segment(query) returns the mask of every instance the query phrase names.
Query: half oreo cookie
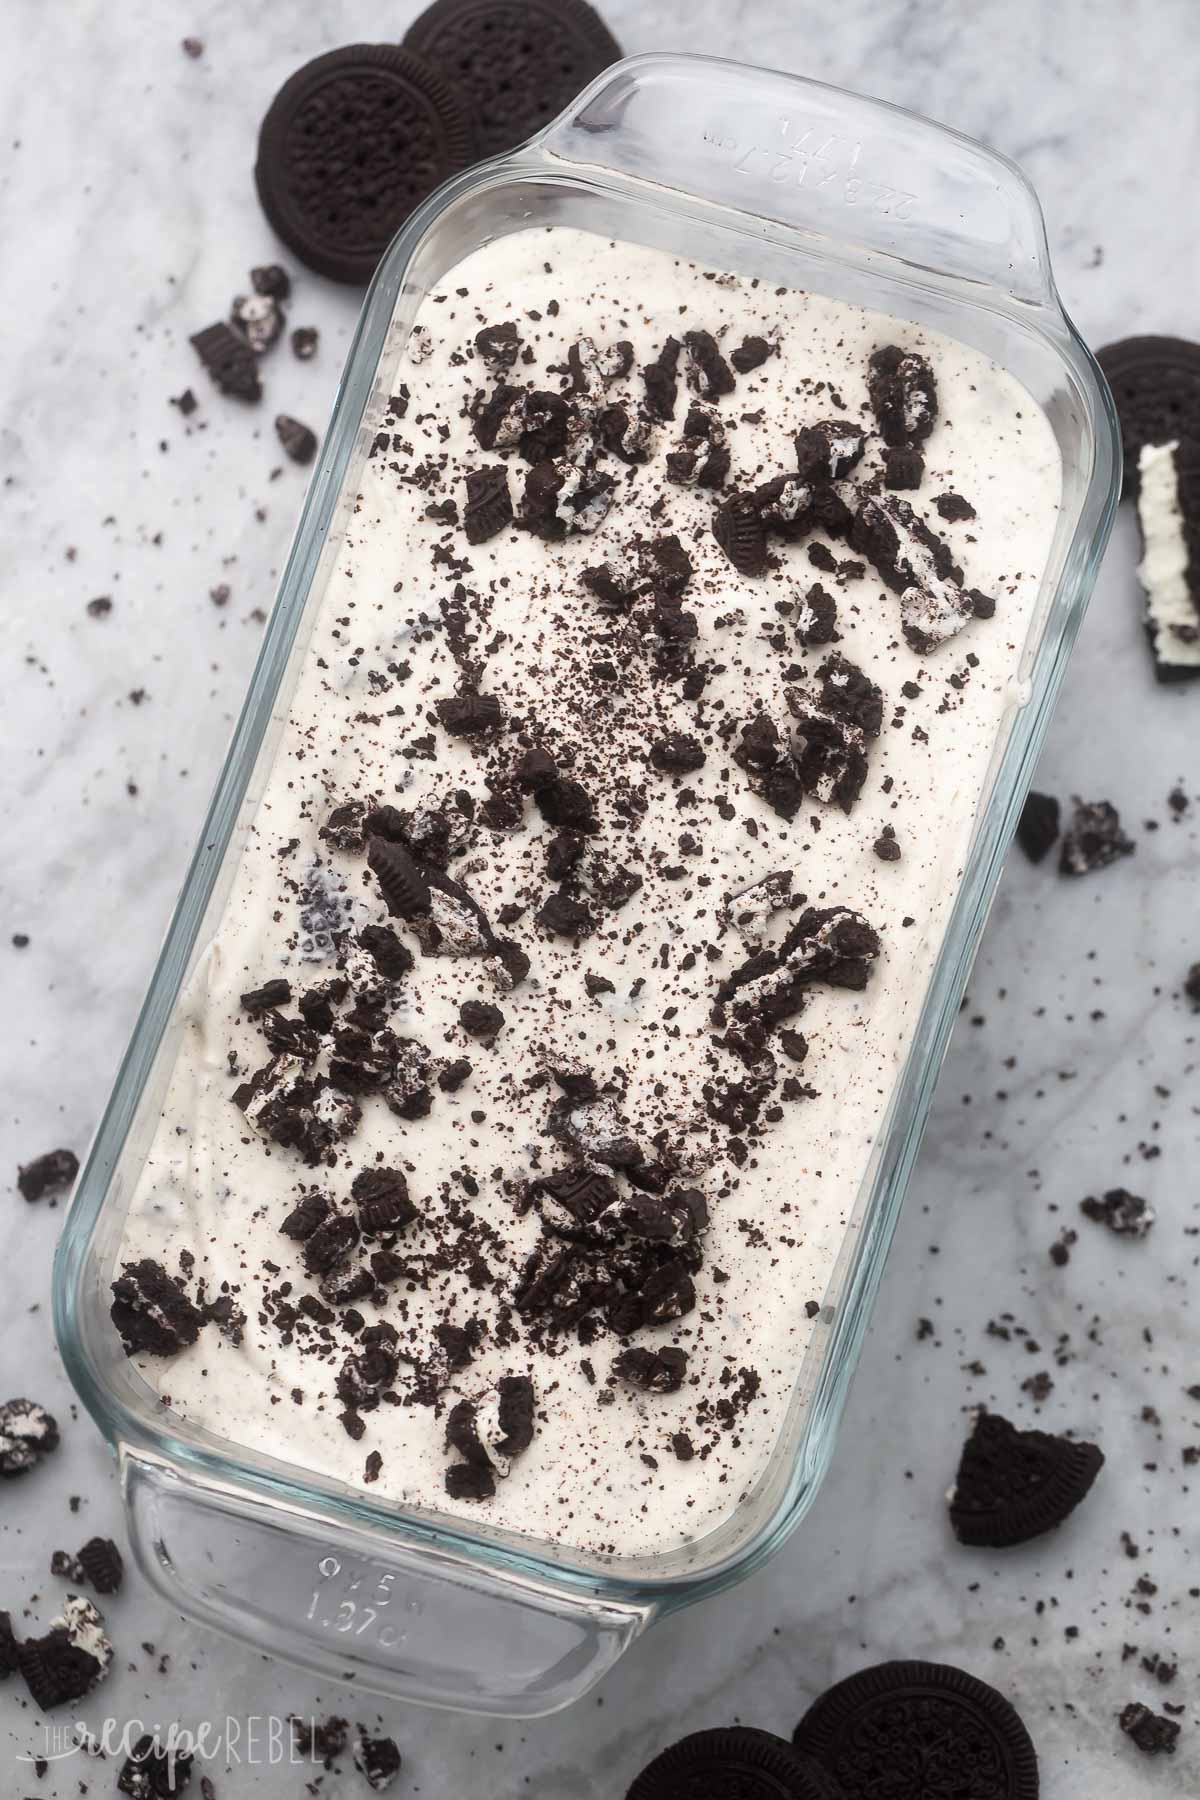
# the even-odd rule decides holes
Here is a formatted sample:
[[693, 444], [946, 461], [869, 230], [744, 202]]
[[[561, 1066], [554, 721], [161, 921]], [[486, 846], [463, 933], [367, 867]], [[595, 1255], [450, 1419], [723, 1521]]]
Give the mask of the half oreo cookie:
[[963, 1449], [950, 1504], [950, 1521], [960, 1542], [969, 1546], [999, 1548], [1023, 1543], [1061, 1524], [1088, 1493], [1105, 1460], [1097, 1445], [1035, 1430], [1020, 1431], [1000, 1416], [981, 1410]]

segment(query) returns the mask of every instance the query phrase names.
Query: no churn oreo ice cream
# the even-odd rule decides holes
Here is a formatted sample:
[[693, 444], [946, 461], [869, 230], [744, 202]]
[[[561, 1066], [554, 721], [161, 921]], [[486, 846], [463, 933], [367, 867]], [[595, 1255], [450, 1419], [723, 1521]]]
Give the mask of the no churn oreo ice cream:
[[892, 317], [692, 266], [663, 252], [552, 226], [481, 247], [428, 296], [370, 420], [372, 447], [299, 668], [289, 714], [238, 851], [224, 910], [178, 1004], [178, 1056], [120, 1249], [112, 1315], [137, 1366], [177, 1415], [228, 1440], [395, 1501], [622, 1557], [673, 1550], [730, 1516], [766, 1468], [902, 1067], [955, 895], [1055, 529], [1061, 469], [1050, 425], [1026, 391], [981, 354]]

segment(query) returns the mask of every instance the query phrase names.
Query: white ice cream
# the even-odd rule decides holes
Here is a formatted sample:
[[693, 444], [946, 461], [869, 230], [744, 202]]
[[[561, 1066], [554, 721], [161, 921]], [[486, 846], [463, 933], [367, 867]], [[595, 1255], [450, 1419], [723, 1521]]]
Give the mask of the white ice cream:
[[[767, 1464], [835, 1261], [903, 1062], [958, 885], [988, 765], [1007, 710], [1057, 517], [1061, 467], [1050, 425], [1026, 391], [984, 357], [950, 340], [840, 302], [711, 274], [658, 252], [555, 227], [513, 234], [470, 255], [419, 309], [421, 356], [398, 369], [410, 400], [387, 451], [372, 458], [315, 626], [285, 730], [220, 925], [180, 1003], [183, 1039], [158, 1130], [130, 1209], [121, 1258], [154, 1256], [175, 1274], [186, 1251], [210, 1299], [227, 1284], [247, 1318], [240, 1346], [208, 1324], [190, 1351], [138, 1365], [181, 1417], [306, 1470], [360, 1484], [369, 1452], [383, 1457], [369, 1494], [593, 1551], [630, 1555], [670, 1551], [726, 1520]], [[462, 470], [505, 461], [516, 498], [526, 465], [475, 445], [465, 404], [493, 379], [473, 347], [481, 325], [513, 319], [533, 357], [509, 377], [558, 391], [568, 348], [585, 332], [600, 348], [631, 339], [636, 366], [603, 396], [641, 401], [639, 370], [674, 332], [710, 330], [727, 356], [748, 333], [778, 341], [778, 352], [716, 403], [733, 455], [730, 492], [794, 467], [793, 432], [831, 416], [867, 425], [866, 358], [894, 342], [931, 359], [941, 399], [921, 490], [906, 495], [997, 609], [924, 657], [903, 643], [900, 600], [877, 579], [820, 573], [803, 544], [772, 540], [780, 566], [759, 581], [740, 578], [711, 535], [713, 494], [664, 480], [664, 453], [680, 447], [689, 395], [681, 358], [678, 406], [645, 469], [608, 461], [620, 497], [594, 532], [554, 545], [512, 528], [477, 546], [425, 509], [451, 498], [463, 509]], [[252, 1131], [230, 1093], [270, 1055], [238, 995], [282, 975], [297, 994], [335, 972], [327, 926], [388, 921], [364, 855], [331, 850], [317, 835], [332, 807], [355, 796], [408, 808], [465, 790], [474, 797], [532, 741], [553, 750], [598, 801], [597, 855], [638, 867], [644, 886], [577, 948], [536, 925], [552, 831], [527, 798], [521, 831], [472, 829], [452, 870], [494, 920], [505, 903], [527, 908], [506, 931], [532, 959], [530, 978], [509, 994], [472, 958], [422, 955], [413, 931], [391, 920], [417, 958], [390, 1023], [442, 1062], [468, 1057], [471, 1078], [410, 1123], [370, 1096], [334, 1168], [310, 1168]], [[679, 1392], [642, 1394], [607, 1379], [622, 1341], [603, 1331], [585, 1347], [567, 1333], [552, 1356], [532, 1346], [508, 1303], [541, 1224], [515, 1204], [529, 1175], [571, 1161], [545, 1132], [555, 1085], [527, 1085], [552, 1065], [582, 1068], [619, 1088], [606, 1102], [639, 1143], [659, 1133], [710, 1210], [694, 1311], [629, 1340], [688, 1351], [688, 1378]], [[395, 1324], [404, 1352], [432, 1367], [436, 1321], [480, 1322], [481, 1350], [433, 1407], [407, 1403], [412, 1372], [401, 1364], [395, 1403], [367, 1413], [359, 1442], [343, 1430], [333, 1384], [350, 1340], [280, 1333], [262, 1299], [292, 1282], [291, 1302], [314, 1289], [300, 1246], [277, 1229], [302, 1190], [318, 1187], [346, 1205], [354, 1173], [377, 1162], [403, 1168], [422, 1215], [396, 1245], [425, 1275], [359, 1311]], [[779, 1052], [771, 1119], [736, 1161], [714, 1147], [703, 1087], [746, 1072], [714, 1039], [712, 994], [752, 946], [785, 930], [791, 914], [731, 922], [727, 897], [779, 869], [813, 905], [852, 907], [881, 933], [883, 952], [863, 993], [817, 985], [795, 1027], [810, 1045], [802, 1067]], [[836, 596], [842, 653], [884, 690], [884, 720], [861, 798], [850, 814], [810, 798], [789, 825], [753, 793], [720, 728], [764, 709], [786, 726], [786, 688], [802, 687], [831, 651], [800, 648], [777, 602], [803, 602], [816, 581]], [[578, 574], [659, 532], [678, 533], [696, 569], [682, 603], [699, 621], [694, 657], [717, 667], [698, 703], [653, 675], [651, 653], [600, 611]], [[462, 1395], [482, 1401], [501, 1373], [531, 1374], [539, 1408], [534, 1440], [484, 1503], [446, 1499], [445, 1412]], [[484, 688], [524, 727], [482, 752], [441, 729], [432, 707], [460, 684], [441, 604], [462, 610]], [[647, 768], [648, 743], [668, 730], [700, 737], [706, 765], [680, 777]], [[469, 998], [499, 1005], [506, 1023], [491, 1048], [463, 1035], [457, 1009]], [[944, 524], [933, 502], [950, 489], [972, 503], [974, 519]], [[852, 483], [879, 471], [881, 444], [874, 434]], [[903, 854], [887, 863], [871, 847], [889, 825]], [[817, 1090], [809, 1098], [778, 1098], [786, 1077]], [[436, 1242], [454, 1246], [448, 1270], [428, 1258]], [[684, 1432], [696, 1455], [680, 1461], [673, 1440]], [[585, 971], [615, 985], [591, 998]]]

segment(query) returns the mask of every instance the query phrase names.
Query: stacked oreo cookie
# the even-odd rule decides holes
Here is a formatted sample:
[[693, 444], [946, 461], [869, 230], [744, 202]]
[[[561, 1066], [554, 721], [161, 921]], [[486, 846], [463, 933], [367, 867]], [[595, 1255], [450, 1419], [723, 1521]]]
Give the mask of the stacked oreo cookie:
[[1145, 598], [1145, 621], [1159, 681], [1178, 682], [1200, 678], [1200, 345], [1174, 337], [1142, 336], [1115, 342], [1099, 352], [1099, 361], [1111, 387], [1120, 420], [1124, 461], [1124, 494], [1136, 501], [1142, 548], [1139, 575]]
[[282, 240], [309, 267], [337, 281], [362, 284], [370, 278], [389, 242], [418, 204], [444, 180], [482, 158], [504, 154], [551, 121], [589, 81], [623, 53], [588, 0], [435, 0], [410, 26], [402, 44], [359, 44], [320, 55], [296, 72], [278, 92], [261, 126], [254, 174], [262, 209]]

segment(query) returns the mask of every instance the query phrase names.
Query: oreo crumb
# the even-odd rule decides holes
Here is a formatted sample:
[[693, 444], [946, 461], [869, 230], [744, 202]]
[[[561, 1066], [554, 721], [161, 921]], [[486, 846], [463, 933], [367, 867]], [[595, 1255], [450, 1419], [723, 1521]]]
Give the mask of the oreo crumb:
[[1174, 1754], [1181, 1727], [1178, 1722], [1158, 1714], [1140, 1702], [1130, 1702], [1122, 1709], [1118, 1720], [1121, 1731], [1131, 1738], [1138, 1749], [1146, 1755]]
[[1042, 861], [1059, 837], [1060, 825], [1060, 808], [1058, 800], [1052, 796], [1031, 790], [1026, 799], [1016, 831], [1017, 841], [1029, 860], [1035, 864]]
[[71, 1184], [77, 1177], [79, 1166], [77, 1156], [67, 1148], [46, 1152], [18, 1169], [17, 1185], [22, 1196], [29, 1203], [35, 1203], [49, 1194], [58, 1192]]
[[1086, 803], [1076, 798], [1071, 823], [1062, 838], [1059, 865], [1061, 874], [1076, 877], [1104, 868], [1133, 853], [1136, 847], [1123, 832], [1117, 810], [1107, 801]]
[[280, 413], [275, 420], [275, 430], [280, 443], [288, 457], [296, 463], [305, 465], [311, 462], [317, 449], [317, 438], [312, 430], [291, 416]]

